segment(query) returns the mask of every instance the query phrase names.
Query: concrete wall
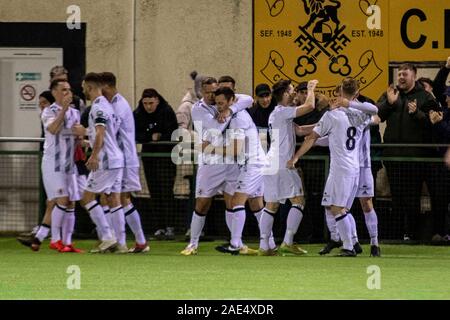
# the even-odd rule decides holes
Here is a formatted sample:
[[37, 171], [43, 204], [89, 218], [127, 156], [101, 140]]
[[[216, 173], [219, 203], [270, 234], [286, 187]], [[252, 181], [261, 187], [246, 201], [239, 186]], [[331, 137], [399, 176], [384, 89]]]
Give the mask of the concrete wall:
[[[196, 69], [200, 74], [216, 76], [227, 74], [236, 78], [240, 92], [251, 93], [252, 65], [252, 0], [79, 0], [75, 1], [71, 0], [0, 0], [0, 22], [65, 22], [69, 16], [66, 12], [68, 6], [75, 4], [81, 8], [81, 21], [87, 23], [87, 71], [97, 71], [110, 70], [118, 76], [120, 91], [135, 105], [144, 88], [155, 87], [176, 109], [187, 87], [193, 86], [188, 73]], [[132, 43], [135, 36], [136, 42]]]
[[237, 82], [238, 91], [251, 93], [252, 69], [252, 0], [139, 0], [137, 8], [137, 29], [136, 33], [137, 41], [136, 62], [138, 67], [136, 76], [137, 82], [137, 92], [139, 96], [145, 87], [155, 87], [176, 109], [186, 89], [193, 84], [188, 74], [195, 69], [201, 74], [218, 77], [225, 74], [233, 76]]

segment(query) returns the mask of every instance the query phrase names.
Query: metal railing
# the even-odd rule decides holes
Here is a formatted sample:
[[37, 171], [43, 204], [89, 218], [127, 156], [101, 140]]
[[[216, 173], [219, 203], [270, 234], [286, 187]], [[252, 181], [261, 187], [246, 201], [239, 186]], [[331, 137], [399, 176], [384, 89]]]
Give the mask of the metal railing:
[[[28, 230], [38, 223], [45, 207], [45, 198], [41, 178], [40, 165], [42, 154], [38, 149], [38, 143], [44, 142], [42, 138], [32, 138], [0, 137], [0, 232], [18, 232]], [[166, 194], [156, 191], [151, 194], [147, 185], [152, 183], [151, 176], [147, 182], [143, 165], [141, 165], [141, 179], [144, 189], [135, 199], [135, 205], [141, 213], [144, 228], [147, 234], [152, 234], [157, 229], [172, 226], [178, 234], [184, 233], [188, 227], [195, 200], [195, 178], [196, 166], [184, 165], [176, 166], [174, 175], [170, 168], [166, 166], [160, 170], [162, 179], [170, 180], [171, 190]], [[307, 199], [306, 214], [298, 235], [299, 241], [320, 241], [324, 234], [323, 211], [320, 205], [323, 187], [329, 171], [329, 155], [306, 155], [300, 163]], [[402, 219], [394, 209], [385, 167], [374, 174], [377, 182], [377, 193], [375, 201], [375, 208], [379, 216], [380, 226], [380, 239], [399, 239], [402, 235]], [[222, 201], [215, 201], [208, 219], [206, 232], [212, 236], [228, 236], [224, 218], [224, 207]], [[412, 163], [418, 166], [426, 164], [442, 166], [442, 157], [385, 157], [376, 155], [372, 157], [372, 162]], [[427, 225], [434, 218], [432, 214], [426, 214], [433, 211], [429, 187], [420, 191], [420, 207], [416, 210], [423, 214], [418, 217], [418, 224]], [[372, 144], [373, 149], [417, 147], [422, 148], [450, 147], [442, 144], [425, 145], [421, 144]], [[159, 159], [153, 162], [156, 167], [171, 157], [170, 153], [160, 152], [156, 153], [139, 153], [140, 159]], [[363, 216], [359, 205], [356, 200], [353, 210], [362, 238], [367, 238]], [[86, 214], [80, 217], [77, 227], [79, 233], [89, 233], [93, 227]], [[4, 146], [12, 144], [19, 146], [24, 143], [36, 145], [36, 150], [5, 150]], [[245, 231], [247, 235], [257, 236], [257, 226], [250, 217], [249, 225]], [[275, 225], [275, 233], [279, 235], [283, 232], [283, 222], [278, 220]], [[180, 142], [159, 142], [151, 144], [173, 146]], [[438, 177], [426, 183], [441, 183]], [[445, 201], [450, 200], [450, 193], [448, 193]], [[406, 181], [410, 180], [412, 176], [405, 176]], [[417, 174], [411, 168], [411, 175]], [[445, 190], [446, 186], [437, 186]]]

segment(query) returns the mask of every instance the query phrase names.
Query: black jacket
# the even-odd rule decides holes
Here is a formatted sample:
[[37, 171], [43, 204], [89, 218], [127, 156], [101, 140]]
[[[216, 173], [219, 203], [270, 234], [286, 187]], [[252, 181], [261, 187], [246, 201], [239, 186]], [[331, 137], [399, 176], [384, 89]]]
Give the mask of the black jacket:
[[444, 95], [446, 88], [446, 81], [448, 76], [450, 72], [450, 69], [449, 69], [444, 66], [440, 70], [437, 74], [433, 82], [433, 93], [438, 101], [441, 105], [442, 106], [446, 106], [446, 96]]
[[141, 101], [134, 113], [135, 124], [136, 132], [136, 142], [143, 144], [142, 152], [169, 152], [173, 149], [173, 145], [150, 145], [145, 143], [152, 142], [152, 133], [161, 133], [161, 139], [158, 141], [171, 141], [171, 136], [174, 130], [178, 129], [178, 125], [176, 115], [174, 111], [170, 105], [161, 101], [157, 107], [155, 112], [149, 113], [145, 110]]
[[274, 109], [277, 104], [274, 98], [272, 98], [272, 100], [270, 104], [267, 108], [263, 108], [257, 103], [255, 103], [253, 107], [247, 110], [253, 121], [258, 128], [269, 128], [268, 123], [270, 115]]
[[[443, 120], [433, 125], [433, 141], [438, 144], [450, 144], [450, 108], [446, 107], [443, 112]], [[443, 156], [448, 148], [442, 147], [444, 148], [437, 148], [437, 156]]]
[[[387, 93], [384, 93], [379, 99], [377, 104], [379, 109], [378, 114], [382, 122], [387, 121], [387, 125], [384, 134], [384, 143], [424, 144], [432, 142], [431, 123], [428, 115], [431, 110], [439, 111], [440, 107], [432, 95], [425, 91], [421, 85], [416, 82], [416, 86], [408, 93], [401, 91], [398, 99], [392, 106], [387, 99]], [[400, 147], [398, 148], [385, 148], [383, 152], [383, 156], [414, 156], [418, 157], [429, 156], [433, 156], [429, 149], [423, 148], [410, 148]], [[408, 102], [416, 99], [418, 107], [415, 113], [409, 115], [408, 108]]]

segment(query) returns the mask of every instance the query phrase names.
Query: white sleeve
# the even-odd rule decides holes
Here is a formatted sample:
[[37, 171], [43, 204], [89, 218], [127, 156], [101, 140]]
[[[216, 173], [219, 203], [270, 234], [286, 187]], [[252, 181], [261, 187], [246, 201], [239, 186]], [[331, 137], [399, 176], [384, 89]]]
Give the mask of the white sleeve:
[[368, 102], [360, 103], [362, 102], [356, 101], [350, 101], [349, 103], [349, 107], [356, 109], [370, 115], [376, 115], [378, 112], [378, 108], [374, 105]]
[[41, 119], [44, 129], [47, 130], [48, 126], [52, 124], [56, 118], [58, 116], [52, 111], [51, 111], [50, 107], [48, 107], [44, 109], [41, 115]]
[[279, 117], [284, 120], [293, 119], [296, 117], [296, 112], [297, 108], [293, 107], [283, 107], [279, 109]]
[[203, 136], [201, 131], [212, 129], [216, 129], [222, 132], [227, 127], [230, 120], [228, 117], [226, 123], [220, 123], [216, 120], [212, 114], [199, 105], [195, 105], [192, 110], [192, 119], [194, 126], [195, 131], [200, 135], [198, 136]]
[[242, 94], [236, 94], [237, 101], [230, 107], [233, 113], [236, 113], [244, 110], [248, 108], [252, 107], [253, 103], [253, 98], [250, 96]]
[[325, 113], [317, 124], [314, 128], [313, 131], [317, 133], [320, 137], [323, 137], [327, 135], [331, 132], [332, 125], [332, 121], [330, 118], [329, 113], [330, 115], [329, 111]]
[[320, 146], [325, 147], [329, 146], [329, 137], [327, 136], [323, 136], [325, 137], [322, 137], [316, 140], [315, 144], [313, 145], [317, 146]]
[[91, 111], [94, 117], [94, 125], [97, 126], [102, 126], [106, 127], [106, 124], [110, 117], [106, 109], [102, 108], [102, 105], [100, 104], [94, 104]]

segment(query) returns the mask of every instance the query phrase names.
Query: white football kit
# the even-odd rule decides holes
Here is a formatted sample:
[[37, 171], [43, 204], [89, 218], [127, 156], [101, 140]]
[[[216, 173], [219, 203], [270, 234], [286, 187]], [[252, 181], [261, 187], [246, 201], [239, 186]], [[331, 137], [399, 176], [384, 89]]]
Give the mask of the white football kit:
[[264, 177], [264, 201], [274, 203], [284, 203], [288, 199], [303, 195], [302, 182], [297, 170], [286, 168], [286, 164], [295, 154], [296, 137], [293, 120], [296, 115], [296, 107], [287, 107], [279, 105], [274, 109], [269, 118], [269, 132], [271, 140], [270, 148], [267, 157], [268, 164], [271, 168]]
[[[207, 155], [200, 153], [198, 156], [198, 167], [196, 179], [196, 198], [202, 197], [209, 198], [217, 194], [225, 192], [231, 195], [234, 194], [236, 187], [236, 181], [238, 169], [236, 165], [231, 165], [223, 164], [223, 157], [217, 154]], [[202, 98], [201, 100], [195, 103], [192, 109], [192, 119], [198, 139], [197, 143], [202, 143], [202, 141], [208, 141], [215, 146], [223, 146], [223, 134], [230, 123], [230, 119], [224, 123], [220, 123], [215, 119], [219, 113], [215, 105], [207, 105]], [[252, 105], [253, 100], [250, 96], [244, 95], [235, 95], [239, 99], [231, 108], [234, 113], [241, 111]]]
[[363, 129], [361, 141], [360, 146], [360, 155], [359, 153], [360, 161], [360, 167], [359, 184], [357, 193], [356, 198], [365, 198], [374, 197], [374, 181], [371, 168], [370, 143], [371, 143], [370, 136], [370, 126]]
[[122, 181], [122, 192], [137, 192], [142, 190], [139, 174], [139, 161], [136, 148], [135, 135], [135, 123], [132, 111], [126, 99], [118, 93], [113, 98], [111, 102], [114, 112], [117, 118], [118, 124], [117, 143], [124, 156], [124, 165]]
[[359, 150], [362, 132], [369, 123], [371, 119], [371, 115], [352, 108], [339, 108], [334, 110], [326, 112], [313, 130], [321, 137], [329, 135], [329, 145], [331, 156], [330, 172], [325, 187], [322, 202], [322, 206], [329, 206], [333, 205], [350, 209], [352, 205], [358, 189], [360, 169]]
[[236, 192], [248, 194], [249, 198], [263, 197], [264, 192], [264, 180], [262, 172], [265, 164], [265, 154], [260, 141], [259, 133], [250, 115], [245, 110], [232, 115], [229, 127], [229, 131], [226, 138], [226, 145], [232, 140], [242, 140], [244, 152], [240, 158], [238, 155], [239, 175], [237, 178]]
[[78, 188], [76, 167], [74, 161], [75, 137], [72, 132], [72, 126], [80, 123], [80, 115], [77, 109], [69, 108], [65, 114], [63, 124], [61, 129], [55, 136], [48, 131], [48, 126], [52, 124], [62, 109], [63, 108], [55, 103], [44, 109], [41, 115], [41, 118], [45, 132], [44, 152], [41, 167], [44, 186], [47, 194], [47, 198], [51, 200], [62, 197], [69, 197], [70, 201], [76, 201], [80, 200], [80, 193]]
[[88, 132], [90, 144], [93, 148], [96, 135], [96, 126], [104, 126], [106, 130], [102, 147], [98, 155], [99, 159], [99, 169], [94, 172], [90, 172], [88, 179], [86, 190], [93, 193], [120, 193], [122, 188], [122, 179], [124, 163], [124, 156], [117, 143], [116, 137], [118, 132], [118, 122], [112, 106], [105, 97], [100, 96], [93, 102], [89, 117], [89, 125]]

